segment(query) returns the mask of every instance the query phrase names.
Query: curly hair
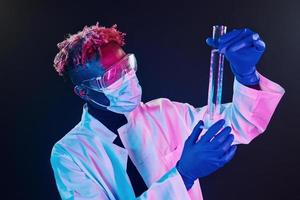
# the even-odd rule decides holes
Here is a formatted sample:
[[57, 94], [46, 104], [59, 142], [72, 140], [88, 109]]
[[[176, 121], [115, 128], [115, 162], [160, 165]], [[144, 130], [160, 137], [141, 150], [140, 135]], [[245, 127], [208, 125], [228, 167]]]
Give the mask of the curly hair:
[[72, 35], [70, 33], [64, 41], [57, 44], [59, 51], [55, 57], [54, 62], [54, 67], [60, 76], [64, 76], [66, 71], [80, 65], [84, 65], [88, 60], [94, 56], [101, 55], [100, 47], [105, 44], [112, 42], [116, 42], [120, 46], [125, 46], [124, 37], [126, 34], [121, 32], [117, 30], [117, 24], [113, 25], [110, 29], [103, 26], [99, 26], [99, 24], [97, 21], [96, 25], [90, 26], [91, 27], [85, 26], [82, 31]]

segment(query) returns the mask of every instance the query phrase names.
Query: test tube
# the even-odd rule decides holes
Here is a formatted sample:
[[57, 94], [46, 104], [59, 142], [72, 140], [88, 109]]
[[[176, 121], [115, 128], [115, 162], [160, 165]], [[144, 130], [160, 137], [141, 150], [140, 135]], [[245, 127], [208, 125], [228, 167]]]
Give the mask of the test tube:
[[[224, 61], [224, 54], [220, 53], [217, 48], [216, 50], [214, 47], [211, 51], [210, 67], [209, 76], [208, 100], [207, 106], [208, 108], [209, 119], [211, 122], [214, 121], [215, 116], [219, 114], [220, 113], [220, 109], [222, 94], [223, 71]], [[226, 33], [226, 31], [227, 27], [223, 25], [216, 25], [214, 26], [213, 27], [213, 32], [212, 37], [215, 41], [216, 40], [221, 36]]]

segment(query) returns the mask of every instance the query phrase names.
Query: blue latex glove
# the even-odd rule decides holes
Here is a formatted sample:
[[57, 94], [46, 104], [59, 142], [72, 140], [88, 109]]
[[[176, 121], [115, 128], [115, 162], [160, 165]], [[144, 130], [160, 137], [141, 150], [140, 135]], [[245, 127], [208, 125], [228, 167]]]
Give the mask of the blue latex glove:
[[231, 133], [230, 135], [231, 129], [232, 128], [228, 127], [223, 128], [225, 120], [221, 119], [210, 127], [205, 134], [201, 137], [199, 141], [197, 140], [202, 130], [203, 125], [203, 121], [198, 122], [190, 135], [185, 142], [182, 154], [180, 160], [177, 162], [176, 167], [178, 171], [181, 175], [185, 185], [187, 189], [190, 189], [196, 179], [206, 176], [212, 173], [223, 166], [232, 159], [235, 153], [237, 146], [232, 144], [234, 137]]
[[256, 65], [261, 57], [265, 49], [265, 44], [260, 38], [258, 34], [247, 28], [242, 29], [236, 29], [222, 36], [218, 40], [214, 40], [211, 38], [207, 38], [206, 43], [211, 47], [219, 49], [220, 52], [224, 54], [226, 58], [230, 63], [231, 69], [237, 80], [241, 83], [245, 85], [257, 85], [259, 82], [259, 78], [256, 72]]

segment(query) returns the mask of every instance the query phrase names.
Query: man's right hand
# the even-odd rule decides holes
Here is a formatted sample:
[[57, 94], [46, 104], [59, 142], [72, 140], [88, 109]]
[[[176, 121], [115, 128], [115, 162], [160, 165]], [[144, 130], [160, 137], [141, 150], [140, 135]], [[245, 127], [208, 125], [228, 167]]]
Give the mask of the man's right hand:
[[223, 166], [232, 159], [235, 153], [237, 146], [232, 144], [234, 137], [231, 133], [230, 135], [231, 129], [232, 128], [228, 127], [223, 128], [225, 120], [221, 119], [211, 126], [198, 142], [197, 140], [199, 136], [202, 131], [203, 125], [203, 121], [199, 121], [197, 125], [194, 127], [193, 131], [190, 135], [185, 142], [182, 154], [180, 159], [175, 166], [181, 175], [187, 189], [190, 189], [196, 179], [206, 176], [214, 172]]

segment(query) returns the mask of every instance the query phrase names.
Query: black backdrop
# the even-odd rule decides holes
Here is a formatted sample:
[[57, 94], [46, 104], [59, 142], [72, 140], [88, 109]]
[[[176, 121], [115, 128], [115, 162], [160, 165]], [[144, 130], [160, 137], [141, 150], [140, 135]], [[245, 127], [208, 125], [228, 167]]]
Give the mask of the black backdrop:
[[[2, 121], [2, 157], [5, 168], [2, 172], [2, 182], [3, 196], [10, 195], [9, 199], [59, 199], [49, 159], [52, 146], [78, 122], [81, 116], [83, 102], [73, 94], [71, 85], [56, 74], [52, 66], [53, 59], [57, 52], [56, 44], [64, 39], [67, 34], [77, 32], [85, 25], [92, 25], [99, 21], [101, 25], [110, 26], [116, 23], [120, 30], [127, 33], [125, 50], [136, 54], [139, 66], [138, 75], [143, 91], [143, 102], [160, 97], [165, 97], [182, 102], [187, 102], [195, 106], [202, 106], [206, 103], [207, 95], [210, 50], [205, 43], [205, 38], [210, 35], [214, 24], [226, 24], [229, 29], [247, 27], [257, 31], [267, 44], [267, 49], [258, 66], [258, 70], [267, 77], [283, 86], [286, 90], [286, 94], [280, 103], [265, 133], [257, 138], [249, 145], [240, 145], [234, 159], [222, 169], [201, 181], [204, 198], [208, 200], [229, 199], [300, 199], [299, 184], [299, 135], [298, 124], [300, 114], [297, 105], [299, 101], [299, 78], [300, 13], [300, 3], [296, 1], [253, 0], [249, 1], [228, 0], [224, 1], [160, 1], [55, 1], [51, 0], [37, 1], [2, 2], [0, 7], [2, 28], [1, 33], [1, 94], [3, 120]], [[232, 93], [232, 76], [226, 63], [223, 101], [230, 102]], [[12, 137], [12, 141], [5, 139], [7, 136]], [[11, 168], [16, 172], [10, 173]]]

